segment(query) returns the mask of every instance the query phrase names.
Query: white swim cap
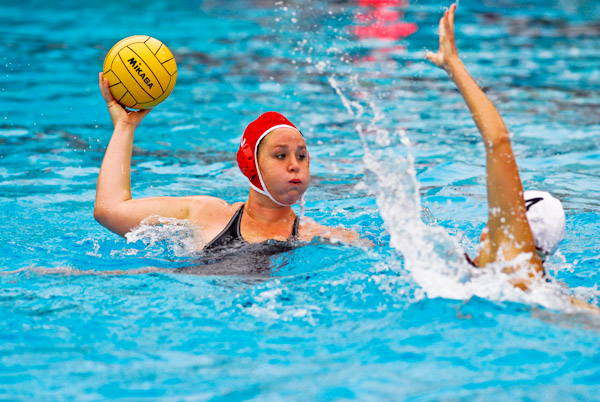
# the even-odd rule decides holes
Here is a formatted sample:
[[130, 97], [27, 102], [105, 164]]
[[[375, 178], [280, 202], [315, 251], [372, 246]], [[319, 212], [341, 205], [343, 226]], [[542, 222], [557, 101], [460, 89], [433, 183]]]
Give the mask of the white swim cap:
[[527, 213], [526, 213], [533, 236], [536, 247], [548, 256], [554, 253], [565, 235], [565, 229], [566, 227], [564, 210], [560, 201], [547, 192], [530, 190], [524, 192], [524, 196]]

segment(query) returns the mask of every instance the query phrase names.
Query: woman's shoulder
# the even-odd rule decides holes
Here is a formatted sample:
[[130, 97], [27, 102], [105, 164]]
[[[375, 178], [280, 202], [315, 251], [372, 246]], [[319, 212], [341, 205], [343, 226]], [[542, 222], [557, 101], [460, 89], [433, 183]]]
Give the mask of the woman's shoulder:
[[212, 196], [193, 196], [188, 197], [191, 203], [190, 212], [190, 220], [198, 220], [203, 222], [210, 221], [218, 221], [229, 218], [245, 203], [241, 202], [236, 202], [231, 204], [220, 198]]
[[193, 196], [186, 197], [192, 204], [192, 206], [199, 207], [209, 207], [217, 209], [228, 209], [238, 207], [238, 208], [244, 203], [242, 202], [229, 203], [221, 198], [213, 196], [201, 195]]

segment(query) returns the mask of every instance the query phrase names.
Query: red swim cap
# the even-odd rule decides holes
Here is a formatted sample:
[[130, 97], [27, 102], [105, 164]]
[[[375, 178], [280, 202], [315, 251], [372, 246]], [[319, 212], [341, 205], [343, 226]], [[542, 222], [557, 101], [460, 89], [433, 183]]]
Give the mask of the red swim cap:
[[237, 162], [240, 169], [245, 176], [249, 179], [251, 187], [258, 192], [267, 196], [276, 203], [280, 205], [284, 205], [274, 199], [268, 191], [262, 180], [258, 167], [256, 158], [258, 147], [262, 139], [269, 133], [276, 129], [285, 127], [294, 129], [300, 131], [288, 119], [278, 112], [269, 111], [261, 115], [247, 126], [242, 137], [237, 155]]

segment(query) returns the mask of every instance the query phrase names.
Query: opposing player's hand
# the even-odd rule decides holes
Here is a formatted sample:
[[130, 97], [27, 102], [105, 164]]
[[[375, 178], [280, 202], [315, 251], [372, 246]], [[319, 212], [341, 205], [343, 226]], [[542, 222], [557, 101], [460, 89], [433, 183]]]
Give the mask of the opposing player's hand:
[[447, 71], [450, 61], [454, 58], [458, 59], [458, 56], [455, 42], [454, 31], [454, 16], [456, 9], [456, 4], [453, 4], [444, 14], [439, 23], [439, 48], [437, 54], [430, 51], [426, 52], [426, 58], [438, 67], [439, 67]]
[[108, 80], [104, 77], [102, 71], [99, 74], [99, 85], [103, 99], [104, 99], [107, 105], [112, 122], [115, 127], [119, 124], [124, 124], [132, 126], [134, 129], [137, 128], [143, 119], [152, 109], [144, 109], [137, 111], [128, 111], [115, 100], [110, 90]]

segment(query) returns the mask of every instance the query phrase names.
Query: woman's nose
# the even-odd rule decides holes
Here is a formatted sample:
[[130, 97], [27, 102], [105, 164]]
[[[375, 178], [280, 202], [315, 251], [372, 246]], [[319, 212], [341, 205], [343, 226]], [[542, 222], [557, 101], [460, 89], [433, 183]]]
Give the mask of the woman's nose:
[[297, 172], [299, 169], [300, 165], [298, 160], [296, 156], [292, 156], [290, 159], [289, 170], [295, 172]]

